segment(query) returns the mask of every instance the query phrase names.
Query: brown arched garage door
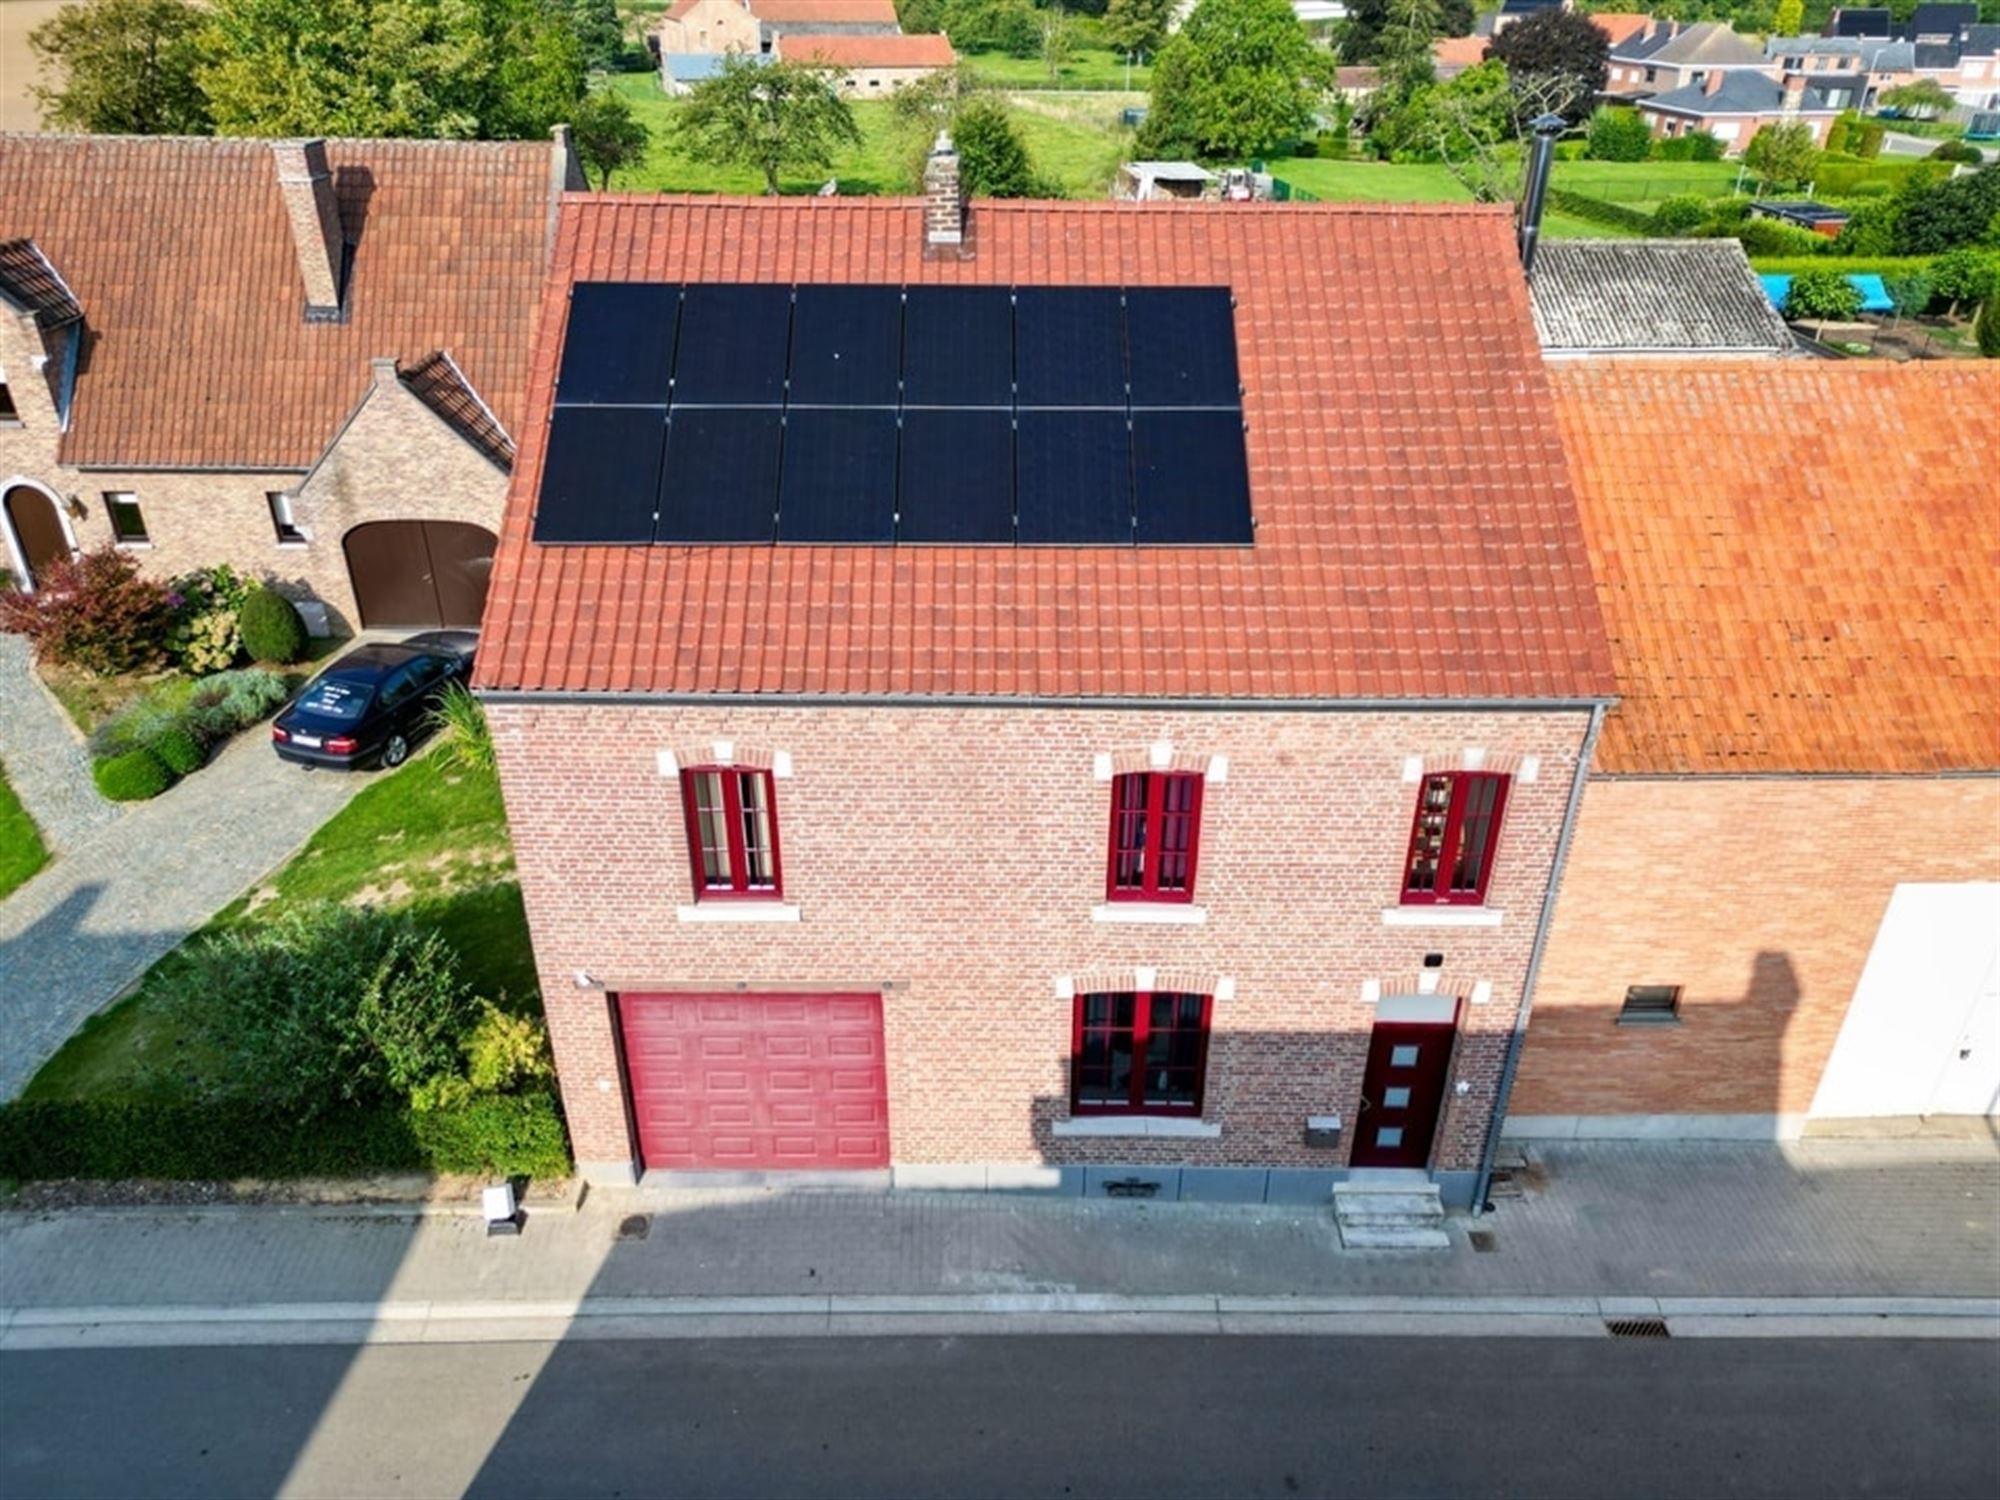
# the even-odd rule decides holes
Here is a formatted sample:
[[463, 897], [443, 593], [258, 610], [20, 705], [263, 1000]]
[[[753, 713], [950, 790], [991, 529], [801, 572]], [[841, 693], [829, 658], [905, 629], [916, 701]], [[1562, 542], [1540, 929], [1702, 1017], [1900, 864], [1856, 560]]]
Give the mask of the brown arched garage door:
[[497, 538], [485, 528], [465, 523], [426, 521], [387, 521], [359, 525], [346, 534], [344, 548], [363, 628], [476, 628], [480, 622]]
[[618, 998], [631, 1101], [643, 1166], [649, 1169], [799, 1170], [880, 1169], [890, 1162], [882, 1006], [879, 994], [625, 993]]

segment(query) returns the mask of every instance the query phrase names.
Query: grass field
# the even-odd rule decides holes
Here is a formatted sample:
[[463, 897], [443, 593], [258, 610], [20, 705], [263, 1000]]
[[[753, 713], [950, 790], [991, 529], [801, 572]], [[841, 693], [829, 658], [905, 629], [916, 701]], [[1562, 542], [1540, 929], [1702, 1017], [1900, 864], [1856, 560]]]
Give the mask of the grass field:
[[[534, 1008], [538, 988], [497, 785], [491, 777], [465, 772], [432, 753], [372, 782], [269, 881], [217, 916], [206, 931], [267, 921], [288, 909], [312, 902], [343, 902], [406, 911], [443, 935], [460, 954], [462, 972], [477, 992], [497, 1000], [504, 991], [509, 1009]], [[213, 1060], [203, 1056], [183, 1020], [162, 1003], [152, 981], [178, 958], [171, 953], [148, 974], [132, 997], [87, 1024], [29, 1083], [25, 1098], [132, 1097], [177, 1092], [206, 1083]]]
[[[1265, 164], [1276, 175], [1329, 201], [1462, 201], [1469, 196], [1441, 165], [1377, 163], [1361, 159], [1313, 158], [1273, 158]], [[1734, 163], [1616, 163], [1578, 161], [1556, 163], [1552, 185], [1634, 208], [1649, 209], [1670, 196], [1691, 192], [1717, 197], [1729, 193], [1738, 171]]]
[[[1072, 197], [1102, 197], [1130, 136], [1115, 126], [1121, 95], [1030, 98], [1015, 105], [1015, 118], [1035, 166]], [[761, 175], [745, 168], [716, 168], [687, 158], [671, 141], [671, 128], [680, 103], [662, 93], [652, 74], [630, 74], [613, 79], [610, 86], [625, 96], [636, 114], [653, 132], [653, 143], [644, 164], [615, 178], [613, 190], [746, 194], [763, 192]], [[915, 191], [914, 171], [926, 143], [896, 122], [888, 102], [868, 100], [852, 106], [863, 137], [860, 146], [837, 153], [830, 170], [843, 194], [900, 194]], [[780, 179], [784, 192], [811, 193], [826, 179], [821, 174], [789, 174]]]
[[48, 853], [38, 830], [8, 783], [4, 770], [0, 768], [0, 899], [23, 884], [47, 863]]
[[982, 82], [1006, 88], [1042, 90], [1087, 89], [1144, 91], [1150, 87], [1151, 65], [1139, 64], [1127, 68], [1123, 55], [1106, 48], [1079, 48], [1055, 79], [1051, 79], [1046, 65], [1040, 57], [1016, 58], [1002, 52], [966, 53], [962, 59], [966, 68]]

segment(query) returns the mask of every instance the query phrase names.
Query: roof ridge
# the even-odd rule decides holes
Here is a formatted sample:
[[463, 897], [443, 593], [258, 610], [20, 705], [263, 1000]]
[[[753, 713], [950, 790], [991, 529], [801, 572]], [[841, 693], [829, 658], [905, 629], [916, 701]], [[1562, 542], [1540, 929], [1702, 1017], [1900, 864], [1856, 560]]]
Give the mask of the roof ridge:
[[[973, 204], [975, 212], [1011, 215], [1048, 212], [1265, 215], [1297, 214], [1372, 217], [1412, 214], [1427, 217], [1492, 217], [1512, 213], [1511, 205], [1470, 202], [1408, 202], [1371, 200], [1219, 202], [1185, 199], [1145, 203], [1115, 199], [976, 199]], [[921, 196], [864, 194], [822, 197], [815, 194], [759, 195], [664, 191], [645, 195], [589, 189], [564, 191], [564, 203], [582, 206], [628, 205], [644, 209], [698, 204], [732, 208], [751, 207], [780, 211], [831, 212], [860, 208], [920, 210], [926, 201]]]

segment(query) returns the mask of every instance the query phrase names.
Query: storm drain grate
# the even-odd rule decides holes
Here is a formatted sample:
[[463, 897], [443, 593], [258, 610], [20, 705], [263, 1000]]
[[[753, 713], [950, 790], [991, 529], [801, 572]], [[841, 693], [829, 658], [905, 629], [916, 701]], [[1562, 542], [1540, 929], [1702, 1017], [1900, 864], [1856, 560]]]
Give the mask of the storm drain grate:
[[1497, 1249], [1496, 1234], [1490, 1230], [1478, 1229], [1468, 1231], [1467, 1237], [1472, 1249], [1479, 1253], [1492, 1253]]
[[1611, 1336], [1621, 1338], [1667, 1338], [1671, 1336], [1664, 1318], [1628, 1318], [1604, 1319], [1604, 1326]]
[[623, 1218], [618, 1227], [616, 1237], [619, 1241], [642, 1240], [647, 1239], [650, 1229], [650, 1216], [636, 1214]]

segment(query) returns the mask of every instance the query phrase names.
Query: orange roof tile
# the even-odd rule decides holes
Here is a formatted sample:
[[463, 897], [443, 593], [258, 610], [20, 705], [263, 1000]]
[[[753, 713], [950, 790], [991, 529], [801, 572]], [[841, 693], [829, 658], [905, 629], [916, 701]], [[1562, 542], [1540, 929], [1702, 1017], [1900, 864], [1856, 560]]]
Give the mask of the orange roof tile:
[[948, 39], [939, 34], [794, 34], [781, 36], [776, 46], [780, 56], [789, 60], [814, 62], [837, 68], [887, 68], [950, 67], [957, 59]]
[[1462, 69], [1479, 65], [1484, 59], [1487, 48], [1491, 45], [1491, 37], [1472, 36], [1438, 39], [1433, 45], [1434, 62], [1440, 66]]
[[[576, 195], [565, 200], [503, 532], [488, 602], [478, 681], [486, 689], [671, 693], [1316, 699], [1572, 699], [1610, 691], [1610, 665], [1506, 210], [1468, 205], [1251, 205], [980, 202], [973, 210], [971, 259], [925, 259], [920, 203], [882, 199], [682, 200]], [[1251, 548], [539, 546], [530, 539], [570, 282], [574, 279], [968, 284], [1227, 285], [1233, 289], [1257, 539]]]
[[520, 421], [533, 308], [546, 262], [552, 208], [549, 143], [328, 142], [344, 228], [355, 244], [345, 323], [306, 323], [300, 273], [268, 143], [246, 140], [0, 135], [0, 240], [30, 236], [76, 294], [92, 338], [60, 456], [68, 463], [174, 467], [307, 468], [368, 387], [372, 357], [416, 358], [444, 348], [510, 431]]
[[894, 26], [899, 25], [894, 0], [750, 0], [749, 9], [760, 21], [774, 25], [813, 23], [867, 24]]
[[1702, 360], [1570, 363], [1550, 368], [1622, 695], [1597, 748], [1600, 769], [1626, 773], [1818, 772], [1887, 773], [2000, 768], [2000, 457], [1992, 437], [2000, 400], [2000, 367], [1992, 364]]
[[1642, 32], [1652, 21], [1652, 17], [1644, 13], [1620, 13], [1599, 12], [1589, 15], [1588, 20], [1608, 37], [1610, 45], [1614, 46]]

